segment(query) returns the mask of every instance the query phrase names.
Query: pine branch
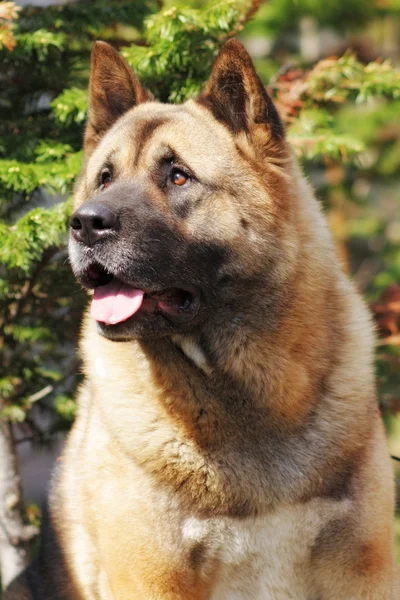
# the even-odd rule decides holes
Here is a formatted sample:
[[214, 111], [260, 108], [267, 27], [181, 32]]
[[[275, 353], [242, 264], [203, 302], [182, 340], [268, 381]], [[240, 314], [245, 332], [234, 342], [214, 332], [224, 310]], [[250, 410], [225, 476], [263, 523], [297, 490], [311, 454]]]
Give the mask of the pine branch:
[[[82, 162], [82, 152], [73, 153], [68, 151], [71, 147], [64, 145], [60, 153], [60, 146], [56, 145], [54, 150], [50, 147], [44, 149], [43, 143], [38, 148], [38, 158], [36, 163], [24, 163], [14, 160], [10, 160], [0, 159], [0, 192], [2, 187], [6, 190], [11, 190], [17, 193], [31, 194], [37, 189], [43, 187], [50, 191], [61, 193], [65, 193], [79, 172]], [[61, 161], [49, 161], [55, 156], [64, 159]]]
[[50, 209], [39, 208], [31, 210], [14, 225], [10, 227], [0, 221], [0, 262], [10, 269], [20, 269], [28, 275], [33, 264], [41, 258], [45, 250], [53, 246], [58, 246], [65, 237], [67, 228], [67, 221], [70, 211], [71, 202], [69, 201], [57, 205]]
[[223, 42], [233, 33], [238, 22], [245, 24], [258, 8], [258, 2], [253, 0], [229, 0], [222, 2], [213, 0], [200, 8], [193, 8], [178, 3], [163, 9], [146, 20], [144, 34], [147, 43], [146, 47], [133, 45], [122, 49], [123, 54], [142, 80], [161, 101], [182, 102], [199, 92], [211, 68], [214, 59]]
[[67, 36], [61, 32], [54, 33], [45, 29], [39, 29], [34, 32], [15, 34], [15, 46], [14, 50], [16, 59], [19, 54], [26, 62], [29, 58], [29, 54], [34, 53], [36, 58], [40, 61], [44, 60], [47, 58], [50, 48], [53, 47], [60, 51], [64, 50], [67, 42]]
[[275, 95], [277, 104], [281, 114], [289, 126], [289, 137], [299, 156], [308, 159], [313, 159], [319, 156], [328, 156], [332, 158], [348, 161], [360, 154], [366, 148], [363, 139], [355, 137], [354, 134], [337, 131], [337, 117], [333, 115], [346, 103], [353, 101], [359, 104], [365, 104], [382, 97], [394, 100], [400, 98], [400, 71], [394, 68], [389, 61], [374, 61], [364, 66], [352, 53], [346, 53], [343, 57], [322, 60], [309, 71], [298, 69], [285, 69], [272, 83], [272, 91]]
[[76, 0], [60, 5], [39, 7], [35, 6], [25, 6], [21, 13], [21, 29], [30, 31], [38, 29], [45, 29], [63, 32], [72, 37], [88, 39], [89, 35], [94, 40], [107, 26], [111, 27], [118, 23], [126, 23], [141, 30], [145, 17], [157, 9], [157, 0], [142, 0], [138, 2], [131, 0], [115, 0], [111, 3], [107, 0]]
[[87, 91], [74, 87], [63, 91], [63, 92], [52, 101], [51, 105], [55, 118], [66, 127], [70, 126], [72, 123], [81, 124], [85, 121], [87, 113]]
[[265, 5], [269, 0], [252, 0], [249, 4], [247, 8], [238, 18], [236, 23], [227, 37], [228, 38], [234, 37], [238, 35], [251, 20], [255, 15], [262, 5]]

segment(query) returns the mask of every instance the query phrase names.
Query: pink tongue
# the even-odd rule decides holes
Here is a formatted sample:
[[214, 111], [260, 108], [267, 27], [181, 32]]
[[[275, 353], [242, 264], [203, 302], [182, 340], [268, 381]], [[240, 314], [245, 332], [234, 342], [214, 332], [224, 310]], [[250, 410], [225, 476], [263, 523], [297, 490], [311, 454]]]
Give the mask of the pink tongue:
[[114, 278], [111, 282], [104, 286], [100, 286], [94, 290], [94, 294], [91, 306], [91, 316], [97, 321], [109, 324], [115, 324], [125, 321], [139, 310], [143, 302], [144, 292], [127, 285]]

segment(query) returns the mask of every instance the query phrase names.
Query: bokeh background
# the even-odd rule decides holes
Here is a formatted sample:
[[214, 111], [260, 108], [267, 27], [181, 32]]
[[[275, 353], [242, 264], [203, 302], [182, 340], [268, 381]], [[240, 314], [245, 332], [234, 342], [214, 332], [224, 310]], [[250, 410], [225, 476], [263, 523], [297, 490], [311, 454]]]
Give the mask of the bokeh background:
[[[91, 44], [97, 39], [107, 40], [120, 50], [157, 98], [177, 103], [199, 92], [220, 45], [236, 34], [248, 48], [287, 125], [290, 140], [325, 209], [344, 268], [350, 274], [373, 311], [377, 333], [376, 369], [380, 404], [388, 433], [391, 454], [400, 455], [400, 0], [278, 0], [262, 1], [241, 0], [176, 2], [169, 0], [83, 0], [67, 2], [0, 2], [0, 475], [6, 464], [13, 474], [9, 489], [16, 495], [11, 516], [24, 525], [37, 525], [50, 470], [75, 413], [74, 393], [79, 382], [78, 333], [85, 297], [70, 274], [65, 243], [72, 185], [82, 162], [81, 143], [87, 107], [86, 93]], [[400, 519], [398, 525], [398, 559], [400, 563]], [[22, 472], [23, 495], [17, 477]], [[400, 474], [397, 464], [393, 461], [397, 478]]]

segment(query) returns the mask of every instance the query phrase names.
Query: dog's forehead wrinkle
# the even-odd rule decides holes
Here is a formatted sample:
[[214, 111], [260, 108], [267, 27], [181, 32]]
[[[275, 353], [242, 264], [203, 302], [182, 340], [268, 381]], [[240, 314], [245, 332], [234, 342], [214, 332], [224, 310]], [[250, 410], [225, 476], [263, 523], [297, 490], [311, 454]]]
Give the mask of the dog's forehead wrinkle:
[[168, 115], [174, 112], [178, 107], [153, 102], [149, 102], [144, 105], [140, 105], [131, 109], [117, 120], [115, 124], [110, 129], [102, 138], [89, 159], [88, 167], [97, 164], [99, 159], [104, 161], [104, 156], [109, 156], [113, 154], [118, 155], [122, 147], [131, 147], [132, 141], [132, 134], [136, 133], [141, 124], [154, 120], [167, 119]]
[[89, 159], [85, 176], [87, 190], [86, 197], [92, 189], [96, 189], [100, 172], [108, 162], [112, 165], [116, 165], [116, 177], [129, 177], [140, 171], [148, 176], [159, 167], [159, 160], [164, 148], [171, 147], [180, 160], [199, 180], [216, 188], [226, 182], [231, 182], [226, 186], [236, 190], [236, 182], [250, 178], [246, 174], [245, 163], [241, 169], [237, 161], [237, 150], [231, 137], [224, 127], [209, 118], [202, 109], [198, 109], [192, 100], [183, 105], [167, 105], [159, 103], [149, 103], [135, 107], [122, 116], [102, 139]]
[[155, 147], [157, 153], [156, 158], [160, 159], [162, 154], [174, 154], [174, 152], [170, 147], [169, 138], [167, 133], [165, 138], [167, 141], [163, 143], [162, 132], [156, 132], [165, 126], [167, 132], [170, 132], [171, 128], [175, 131], [181, 124], [182, 116], [180, 112], [180, 118], [176, 119], [168, 113], [166, 114], [160, 113], [160, 115], [153, 115], [139, 121], [135, 124], [135, 128], [133, 132], [133, 136], [135, 147], [135, 155], [133, 161], [133, 166], [136, 167], [138, 166], [142, 157], [146, 155], [146, 152], [149, 146]]

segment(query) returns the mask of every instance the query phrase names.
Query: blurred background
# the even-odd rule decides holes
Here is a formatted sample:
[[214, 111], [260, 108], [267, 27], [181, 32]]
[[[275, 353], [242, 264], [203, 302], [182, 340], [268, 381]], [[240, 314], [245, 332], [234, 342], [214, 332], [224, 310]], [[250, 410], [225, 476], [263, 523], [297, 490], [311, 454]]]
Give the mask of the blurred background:
[[[344, 268], [350, 274], [373, 312], [377, 333], [376, 369], [380, 405], [388, 433], [391, 453], [400, 457], [400, 4], [400, 0], [265, 0], [188, 1], [179, 3], [168, 0], [96, 0], [37, 2], [0, 2], [0, 480], [8, 482], [0, 502], [0, 517], [20, 528], [30, 526], [34, 538], [50, 470], [75, 413], [74, 393], [79, 382], [78, 333], [85, 297], [69, 272], [65, 243], [72, 185], [82, 162], [81, 144], [87, 107], [86, 93], [91, 44], [97, 39], [105, 39], [117, 47], [159, 100], [180, 103], [200, 90], [220, 45], [229, 37], [239, 36], [252, 56], [287, 125], [290, 140], [325, 209]], [[400, 519], [398, 524], [398, 559], [400, 563]], [[21, 472], [23, 493], [17, 477]], [[400, 471], [393, 460], [398, 478]]]

